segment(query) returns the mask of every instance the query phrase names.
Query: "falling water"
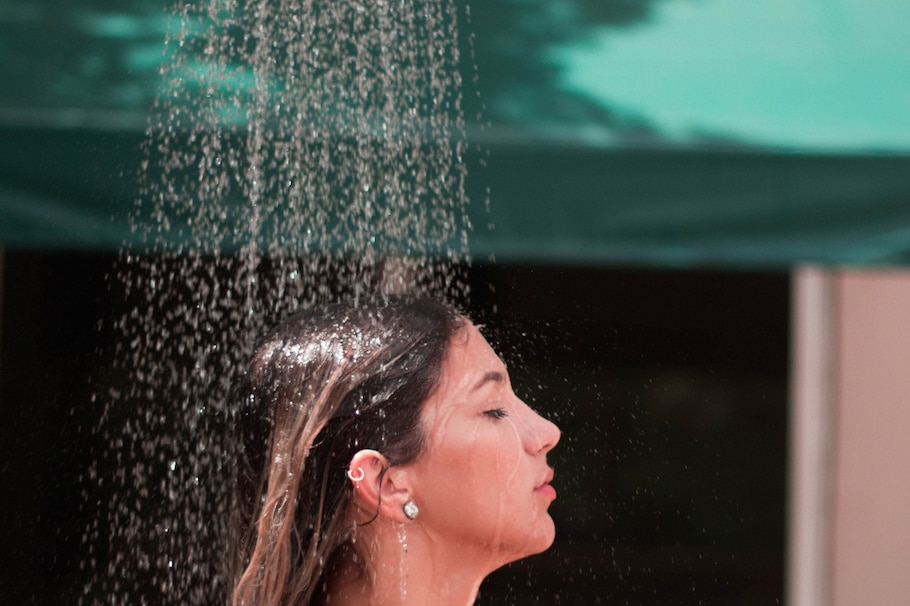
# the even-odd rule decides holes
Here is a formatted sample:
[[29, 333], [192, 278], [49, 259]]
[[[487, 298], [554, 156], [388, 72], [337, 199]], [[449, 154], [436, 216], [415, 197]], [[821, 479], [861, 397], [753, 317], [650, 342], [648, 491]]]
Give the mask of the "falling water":
[[89, 474], [97, 492], [86, 493], [86, 505], [98, 511], [85, 539], [90, 578], [82, 603], [140, 604], [205, 604], [223, 602], [228, 588], [223, 572], [232, 443], [226, 438], [231, 412], [225, 402], [234, 376], [263, 327], [296, 308], [340, 296], [359, 297], [375, 292], [409, 291], [456, 299], [467, 295], [462, 268], [468, 258], [463, 125], [457, 39], [458, 13], [451, 0], [378, 0], [371, 2], [324, 0], [209, 0], [177, 8], [162, 70], [162, 88], [149, 128], [142, 194], [134, 210], [135, 242], [125, 248], [114, 288], [126, 309], [119, 321], [118, 363], [99, 430], [105, 444]]

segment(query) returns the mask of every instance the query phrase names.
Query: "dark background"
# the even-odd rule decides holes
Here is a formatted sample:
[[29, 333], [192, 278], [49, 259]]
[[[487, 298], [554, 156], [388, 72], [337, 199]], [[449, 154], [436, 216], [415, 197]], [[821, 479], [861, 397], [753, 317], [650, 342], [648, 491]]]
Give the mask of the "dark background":
[[[782, 272], [689, 271], [501, 264], [474, 266], [469, 275], [474, 295], [469, 309], [507, 360], [517, 392], [563, 429], [562, 441], [552, 454], [559, 497], [550, 510], [557, 524], [557, 540], [552, 550], [497, 571], [481, 588], [480, 604], [763, 604], [779, 603], [783, 594], [789, 276]], [[121, 378], [112, 377], [110, 320], [119, 304], [109, 285], [115, 254], [5, 251], [0, 369], [0, 554], [7, 563], [0, 578], [0, 592], [8, 603], [37, 604], [75, 603], [89, 578], [83, 536], [92, 523], [95, 507], [83, 494], [96, 494], [98, 481], [85, 475], [94, 456], [106, 450], [103, 437], [93, 432], [103, 408], [97, 395]]]

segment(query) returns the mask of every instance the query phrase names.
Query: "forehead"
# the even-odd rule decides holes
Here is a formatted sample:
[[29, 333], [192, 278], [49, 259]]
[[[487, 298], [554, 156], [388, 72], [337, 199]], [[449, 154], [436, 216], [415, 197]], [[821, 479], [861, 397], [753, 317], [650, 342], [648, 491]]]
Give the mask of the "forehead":
[[469, 323], [453, 335], [441, 367], [439, 379], [435, 389], [425, 403], [421, 413], [423, 429], [429, 441], [427, 453], [433, 452], [442, 444], [457, 443], [466, 436], [464, 423], [476, 410], [478, 401], [486, 402], [504, 389], [511, 389], [505, 365], [476, 327]]
[[489, 372], [506, 373], [505, 365], [474, 324], [470, 323], [454, 335], [442, 364], [440, 383], [447, 382], [451, 385], [466, 381], [470, 382], [476, 373], [483, 375]]
[[491, 375], [499, 377], [498, 383], [508, 384], [507, 370], [503, 362], [479, 331], [475, 325], [469, 323], [453, 335], [441, 367], [440, 377], [435, 390], [428, 400], [424, 411], [439, 410], [450, 405], [464, 403]]

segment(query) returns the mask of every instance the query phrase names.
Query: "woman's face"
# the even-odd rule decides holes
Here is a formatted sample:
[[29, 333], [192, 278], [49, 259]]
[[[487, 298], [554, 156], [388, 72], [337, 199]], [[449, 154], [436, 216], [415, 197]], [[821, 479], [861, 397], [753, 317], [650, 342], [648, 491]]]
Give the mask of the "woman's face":
[[546, 461], [546, 453], [560, 440], [559, 428], [536, 413], [514, 394], [505, 366], [474, 325], [468, 324], [454, 336], [444, 360], [439, 384], [425, 405], [422, 415], [427, 438], [427, 449], [411, 466], [414, 479], [412, 497], [420, 508], [419, 524], [434, 540], [453, 541], [458, 548], [479, 547], [487, 551], [492, 549], [503, 562], [543, 551], [551, 545], [555, 536], [554, 524], [546, 510], [556, 495], [549, 483], [553, 475]]

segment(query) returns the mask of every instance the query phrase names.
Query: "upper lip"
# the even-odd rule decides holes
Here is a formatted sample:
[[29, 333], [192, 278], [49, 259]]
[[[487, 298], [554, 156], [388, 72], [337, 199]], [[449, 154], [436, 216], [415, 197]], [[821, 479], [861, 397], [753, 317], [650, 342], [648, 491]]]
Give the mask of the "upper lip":
[[535, 488], [539, 488], [550, 483], [554, 476], [554, 470], [549, 468], [544, 478]]

